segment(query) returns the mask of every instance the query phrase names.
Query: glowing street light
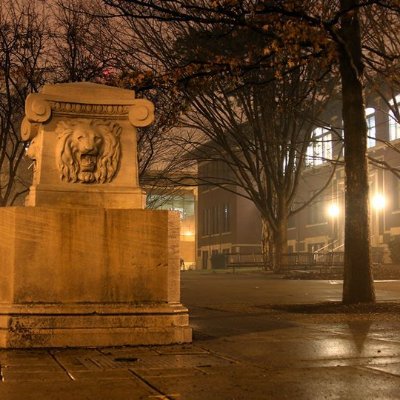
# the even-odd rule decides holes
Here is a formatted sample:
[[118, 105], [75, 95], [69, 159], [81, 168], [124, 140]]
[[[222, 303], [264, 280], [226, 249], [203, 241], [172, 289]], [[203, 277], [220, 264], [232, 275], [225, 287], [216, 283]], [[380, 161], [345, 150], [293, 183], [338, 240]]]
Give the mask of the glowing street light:
[[331, 204], [328, 208], [328, 215], [333, 218], [337, 217], [339, 214], [339, 208], [337, 204]]
[[378, 211], [384, 209], [386, 200], [384, 196], [383, 195], [378, 193], [377, 195], [376, 193], [372, 199], [372, 206], [374, 209]]

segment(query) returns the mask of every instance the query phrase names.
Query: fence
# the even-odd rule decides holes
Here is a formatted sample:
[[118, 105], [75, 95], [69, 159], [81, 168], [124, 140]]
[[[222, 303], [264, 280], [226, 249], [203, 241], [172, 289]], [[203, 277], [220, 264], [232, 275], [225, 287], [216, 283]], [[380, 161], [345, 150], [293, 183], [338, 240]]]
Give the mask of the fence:
[[[343, 267], [344, 263], [344, 251], [331, 251], [329, 252], [296, 252], [283, 254], [283, 264], [285, 269], [303, 269], [322, 268]], [[264, 267], [262, 254], [256, 253], [251, 254], [233, 253], [220, 253], [211, 256], [212, 268], [239, 267], [249, 267], [253, 266]], [[381, 265], [383, 261], [383, 251], [379, 248], [371, 248], [371, 260], [374, 265]]]
[[[343, 266], [344, 252], [315, 253], [298, 252], [300, 253], [293, 253], [283, 254], [283, 265], [290, 269], [307, 269], [316, 266], [322, 267], [325, 266]], [[224, 266], [228, 267], [263, 266], [263, 258], [262, 254], [249, 254], [232, 253], [228, 254], [224, 254]], [[222, 254], [218, 255], [222, 257]]]
[[343, 266], [344, 262], [344, 252], [334, 252], [318, 253], [307, 252], [303, 253], [290, 253], [284, 255], [284, 260], [283, 264], [286, 269], [306, 269], [332, 267], [339, 267]]
[[263, 259], [262, 254], [257, 253], [253, 254], [231, 253], [220, 253], [218, 254], [213, 254], [211, 257], [211, 265], [213, 269], [217, 268], [234, 267], [245, 267], [256, 266], [263, 267]]

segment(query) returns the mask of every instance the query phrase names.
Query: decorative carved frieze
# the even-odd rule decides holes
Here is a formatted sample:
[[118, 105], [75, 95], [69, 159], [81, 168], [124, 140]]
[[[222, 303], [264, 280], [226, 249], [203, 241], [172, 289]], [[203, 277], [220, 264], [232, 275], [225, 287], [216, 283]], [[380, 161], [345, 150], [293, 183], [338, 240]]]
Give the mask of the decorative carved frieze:
[[58, 113], [62, 113], [71, 114], [75, 113], [82, 114], [97, 114], [107, 116], [120, 116], [127, 115], [129, 111], [129, 107], [124, 105], [110, 105], [88, 104], [84, 104], [65, 102], [59, 102], [51, 101], [51, 109]]
[[120, 161], [121, 150], [120, 149], [120, 137], [121, 129], [120, 125], [115, 122], [97, 119], [73, 119], [66, 121], [60, 121], [57, 126], [56, 131], [58, 138], [58, 142], [56, 148], [56, 161], [60, 174], [61, 180], [74, 183], [106, 183], [111, 181], [117, 172]]

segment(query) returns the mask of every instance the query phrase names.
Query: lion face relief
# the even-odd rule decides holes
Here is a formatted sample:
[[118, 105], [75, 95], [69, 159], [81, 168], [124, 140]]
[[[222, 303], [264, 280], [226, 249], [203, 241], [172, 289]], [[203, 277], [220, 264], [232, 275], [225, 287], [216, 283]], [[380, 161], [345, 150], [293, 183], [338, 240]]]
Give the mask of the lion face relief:
[[119, 137], [121, 132], [121, 128], [116, 122], [101, 120], [77, 119], [66, 122], [64, 121], [59, 122], [56, 131], [58, 138], [58, 142], [56, 148], [56, 160], [61, 179], [68, 182], [93, 183], [106, 183], [111, 181], [115, 175], [119, 166], [120, 158], [120, 142]]

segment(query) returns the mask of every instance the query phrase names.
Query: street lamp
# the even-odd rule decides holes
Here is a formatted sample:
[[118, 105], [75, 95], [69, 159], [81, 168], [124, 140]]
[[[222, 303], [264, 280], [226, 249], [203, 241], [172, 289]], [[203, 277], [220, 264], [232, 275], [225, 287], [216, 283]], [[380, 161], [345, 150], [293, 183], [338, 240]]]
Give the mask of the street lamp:
[[195, 234], [191, 231], [185, 231], [180, 235], [187, 237], [195, 236], [193, 235]]
[[338, 216], [339, 214], [339, 208], [337, 204], [332, 203], [328, 208], [328, 215], [332, 218], [334, 218]]
[[374, 195], [374, 196], [372, 199], [372, 207], [377, 211], [384, 209], [386, 201], [385, 197], [382, 194], [378, 193]]
[[386, 200], [383, 194], [379, 193], [375, 193], [371, 200], [371, 204], [374, 211], [373, 216], [373, 222], [371, 228], [372, 235], [371, 240], [372, 244], [376, 246], [380, 244], [380, 234], [381, 234], [380, 230], [382, 222], [384, 223], [384, 218], [383, 213], [381, 213], [384, 209], [386, 204]]
[[332, 245], [339, 240], [338, 235], [338, 218], [340, 211], [339, 206], [335, 203], [331, 203], [328, 207], [327, 211], [332, 223], [332, 230], [333, 240]]

